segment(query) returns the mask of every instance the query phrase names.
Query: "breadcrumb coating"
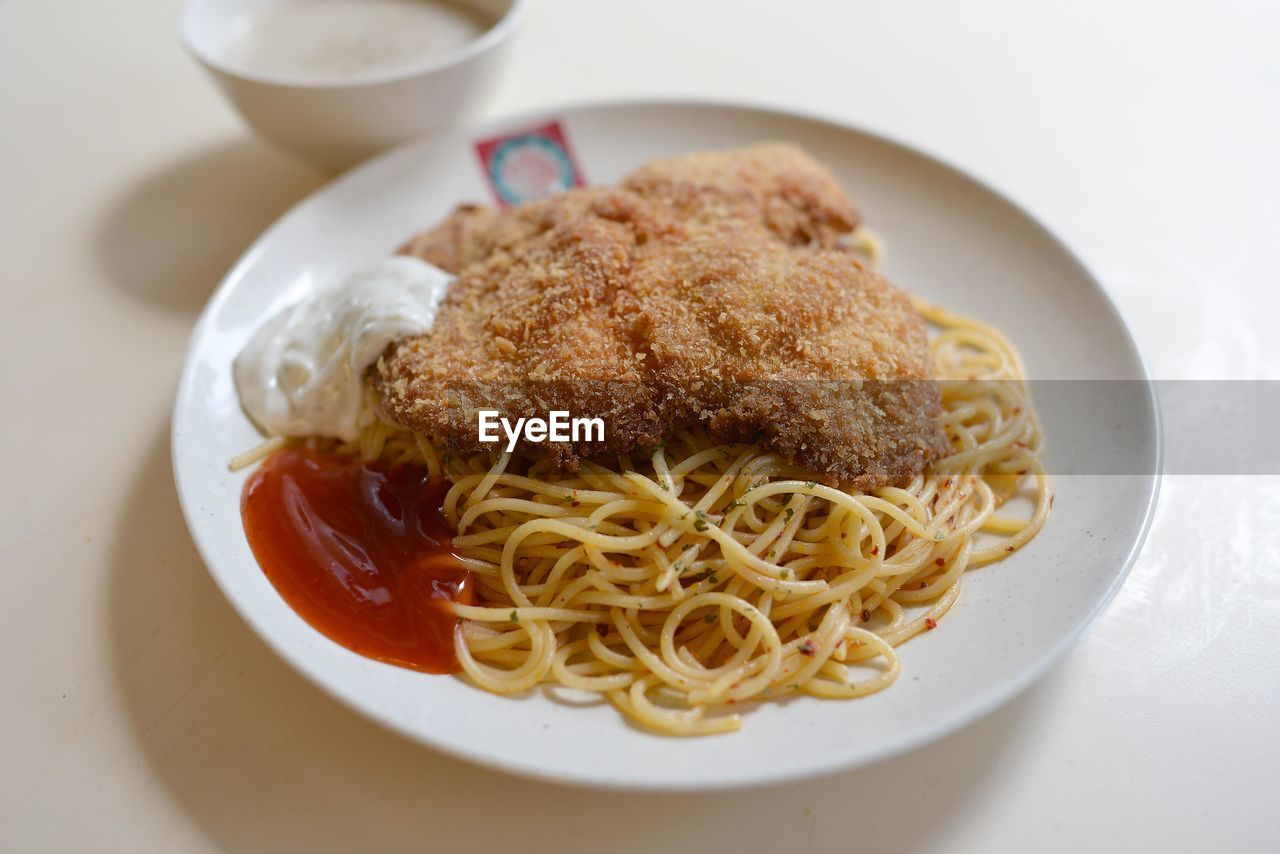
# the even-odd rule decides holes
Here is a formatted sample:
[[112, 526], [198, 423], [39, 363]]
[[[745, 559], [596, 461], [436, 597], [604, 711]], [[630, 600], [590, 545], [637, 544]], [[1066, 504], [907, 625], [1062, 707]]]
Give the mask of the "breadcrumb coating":
[[437, 227], [411, 240], [401, 249], [457, 274], [430, 333], [396, 342], [378, 363], [374, 380], [382, 408], [392, 420], [461, 452], [494, 448], [478, 441], [478, 409], [495, 409], [511, 420], [566, 410], [574, 417], [601, 417], [607, 427], [604, 442], [521, 445], [565, 470], [576, 470], [582, 458], [655, 446], [677, 429], [702, 424], [717, 442], [758, 441], [827, 481], [864, 489], [907, 482], [946, 447], [935, 417], [940, 410], [938, 389], [928, 374], [924, 325], [906, 295], [864, 266], [844, 243], [858, 224], [858, 213], [834, 177], [797, 147], [770, 142], [735, 151], [694, 154], [651, 162], [610, 188], [578, 189], [501, 212], [471, 205], [461, 207]]

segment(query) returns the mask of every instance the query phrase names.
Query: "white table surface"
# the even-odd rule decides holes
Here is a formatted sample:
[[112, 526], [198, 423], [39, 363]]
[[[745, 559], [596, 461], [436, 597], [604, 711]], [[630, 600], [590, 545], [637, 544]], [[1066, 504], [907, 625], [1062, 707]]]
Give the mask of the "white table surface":
[[[176, 504], [168, 459], [168, 414], [185, 344], [196, 313], [223, 273], [259, 231], [323, 178], [253, 139], [175, 40], [175, 0], [0, 1], [0, 371], [6, 460], [0, 536], [0, 849], [17, 851], [694, 850], [1276, 850], [1280, 768], [1280, 477], [1168, 476], [1148, 544], [1121, 593], [1073, 652], [1042, 681], [982, 722], [914, 754], [845, 775], [781, 788], [694, 797], [597, 793], [523, 781], [448, 760], [366, 723], [294, 674], [242, 625], [199, 564]], [[1280, 6], [1263, 2], [749, 2], [534, 0], [507, 77], [484, 111], [492, 116], [571, 100], [664, 95], [746, 98], [823, 113], [910, 141], [976, 173], [1036, 212], [1085, 258], [1113, 293], [1159, 378], [1279, 379], [1280, 229]]]

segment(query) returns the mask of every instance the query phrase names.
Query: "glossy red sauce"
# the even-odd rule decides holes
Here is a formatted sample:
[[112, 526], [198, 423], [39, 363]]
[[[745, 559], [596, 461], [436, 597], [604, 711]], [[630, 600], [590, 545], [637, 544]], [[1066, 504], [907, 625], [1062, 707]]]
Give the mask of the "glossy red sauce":
[[300, 616], [329, 638], [365, 656], [417, 670], [436, 673], [456, 671], [453, 601], [471, 602], [468, 573], [451, 550], [451, 530], [440, 510], [445, 484], [430, 481], [425, 467], [411, 466], [388, 467], [330, 453], [287, 448], [268, 457], [246, 483], [242, 497], [242, 519], [255, 558], [279, 593]]

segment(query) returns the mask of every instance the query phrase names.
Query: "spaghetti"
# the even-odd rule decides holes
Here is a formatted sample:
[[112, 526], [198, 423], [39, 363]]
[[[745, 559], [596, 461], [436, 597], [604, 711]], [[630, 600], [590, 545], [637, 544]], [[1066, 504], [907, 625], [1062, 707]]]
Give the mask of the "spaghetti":
[[[916, 306], [937, 331], [930, 344], [931, 367], [942, 388], [942, 422], [951, 450], [908, 485], [863, 492], [834, 489], [758, 445], [715, 445], [700, 427], [681, 431], [646, 457], [624, 454], [608, 462], [586, 461], [575, 475], [552, 473], [544, 461], [517, 454], [444, 456], [425, 438], [376, 420], [341, 450], [392, 464], [417, 463], [450, 483], [442, 511], [456, 532], [452, 546], [471, 573], [477, 604], [456, 604], [455, 651], [463, 676], [486, 691], [513, 695], [547, 682], [600, 695], [634, 722], [661, 733], [688, 735], [733, 731], [742, 725], [735, 704], [800, 693], [823, 698], [855, 698], [884, 689], [899, 676], [898, 645], [935, 626], [959, 598], [966, 570], [1000, 560], [1029, 542], [1044, 525], [1053, 499], [1040, 456], [1043, 440], [1017, 352], [999, 332], [981, 323], [920, 302]], [[996, 512], [1017, 495], [1028, 500], [1028, 510], [1013, 516]]]

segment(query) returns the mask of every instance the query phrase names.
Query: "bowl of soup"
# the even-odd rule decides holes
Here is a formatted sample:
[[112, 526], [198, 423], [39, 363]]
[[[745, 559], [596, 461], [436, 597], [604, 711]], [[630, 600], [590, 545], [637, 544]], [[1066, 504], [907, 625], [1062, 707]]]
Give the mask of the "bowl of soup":
[[180, 30], [183, 43], [207, 70], [248, 124], [261, 136], [329, 171], [340, 171], [388, 147], [467, 118], [496, 83], [510, 39], [522, 14], [525, 0], [188, 0], [181, 13]]

